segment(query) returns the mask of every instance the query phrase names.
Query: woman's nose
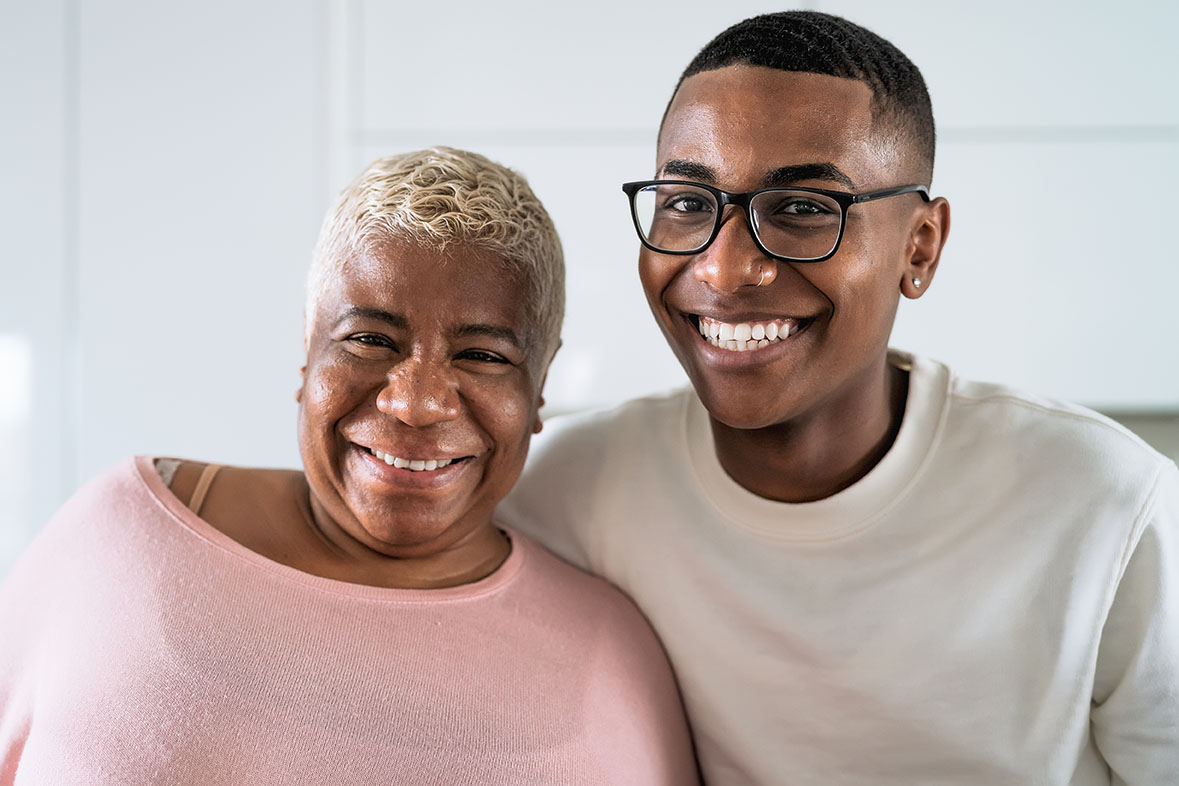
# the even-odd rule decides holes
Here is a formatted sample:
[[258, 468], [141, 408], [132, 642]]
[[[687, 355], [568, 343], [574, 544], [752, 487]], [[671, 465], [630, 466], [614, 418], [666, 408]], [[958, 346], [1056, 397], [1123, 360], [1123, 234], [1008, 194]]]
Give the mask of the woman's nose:
[[455, 378], [452, 370], [445, 364], [412, 357], [401, 362], [389, 373], [386, 384], [378, 394], [377, 401], [378, 410], [397, 418], [407, 425], [420, 428], [457, 418], [461, 407]]

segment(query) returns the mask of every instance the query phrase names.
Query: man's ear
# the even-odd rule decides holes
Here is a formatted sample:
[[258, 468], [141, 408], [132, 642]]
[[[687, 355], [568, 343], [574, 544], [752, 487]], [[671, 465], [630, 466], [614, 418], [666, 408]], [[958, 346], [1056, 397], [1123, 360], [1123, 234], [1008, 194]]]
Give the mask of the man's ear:
[[939, 197], [923, 205], [910, 234], [907, 247], [907, 264], [900, 283], [901, 294], [910, 299], [917, 299], [929, 288], [937, 269], [941, 253], [947, 239], [950, 227], [950, 206], [945, 198]]

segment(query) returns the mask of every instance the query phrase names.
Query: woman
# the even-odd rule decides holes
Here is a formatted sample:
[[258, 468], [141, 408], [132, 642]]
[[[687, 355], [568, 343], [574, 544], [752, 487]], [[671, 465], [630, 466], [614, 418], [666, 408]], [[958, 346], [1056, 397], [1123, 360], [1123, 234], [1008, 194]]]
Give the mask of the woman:
[[90, 483], [51, 521], [0, 592], [0, 784], [687, 783], [697, 778], [685, 722], [666, 658], [642, 617], [619, 592], [551, 557], [528, 539], [495, 526], [492, 509], [514, 484], [539, 421], [543, 378], [557, 346], [563, 307], [563, 258], [552, 223], [521, 177], [475, 154], [440, 148], [377, 161], [347, 190], [325, 222], [310, 273], [298, 432], [304, 472], [211, 466], [139, 456]]

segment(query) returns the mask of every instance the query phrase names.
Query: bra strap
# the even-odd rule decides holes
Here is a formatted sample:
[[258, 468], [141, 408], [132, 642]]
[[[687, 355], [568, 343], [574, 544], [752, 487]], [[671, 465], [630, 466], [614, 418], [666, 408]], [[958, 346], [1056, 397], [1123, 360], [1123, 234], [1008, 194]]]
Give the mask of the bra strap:
[[193, 513], [198, 515], [203, 504], [210, 486], [215, 476], [222, 467], [222, 465], [210, 464], [205, 466], [200, 476], [191, 498], [187, 506]]

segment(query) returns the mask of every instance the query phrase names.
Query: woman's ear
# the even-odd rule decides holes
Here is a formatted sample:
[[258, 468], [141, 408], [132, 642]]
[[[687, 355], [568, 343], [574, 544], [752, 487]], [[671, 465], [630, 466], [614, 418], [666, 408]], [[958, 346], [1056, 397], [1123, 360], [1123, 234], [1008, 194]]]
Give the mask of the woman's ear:
[[936, 272], [942, 250], [947, 239], [950, 227], [950, 207], [946, 198], [938, 197], [922, 207], [909, 238], [907, 264], [900, 283], [901, 294], [910, 299], [919, 298], [929, 287]]
[[295, 399], [297, 403], [301, 403], [303, 392], [306, 382], [306, 377], [307, 365], [302, 365], [299, 371], [300, 375], [300, 384], [295, 393]]
[[537, 434], [541, 432], [543, 428], [543, 422], [539, 411], [545, 406], [545, 400], [542, 394], [538, 400], [537, 414], [533, 425], [532, 432], [533, 434]]
[[543, 425], [541, 415], [541, 411], [545, 405], [544, 390], [547, 380], [548, 373], [553, 359], [562, 346], [562, 341], [558, 339], [556, 347], [548, 359], [541, 377], [540, 383], [537, 390], [537, 401], [536, 416], [532, 431], [533, 435], [541, 432]]

